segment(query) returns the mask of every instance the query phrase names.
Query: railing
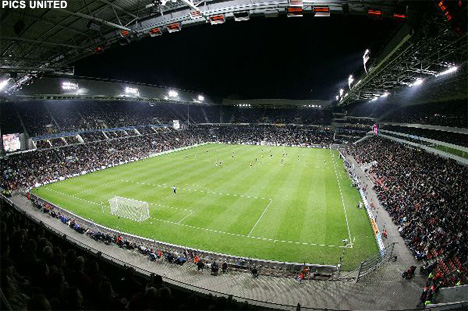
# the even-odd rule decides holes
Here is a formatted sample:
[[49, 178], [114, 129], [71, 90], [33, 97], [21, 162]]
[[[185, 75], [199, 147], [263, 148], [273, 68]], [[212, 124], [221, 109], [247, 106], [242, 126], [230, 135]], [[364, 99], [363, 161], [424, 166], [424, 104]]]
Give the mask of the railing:
[[[17, 211], [32, 221], [43, 226], [57, 237], [66, 239], [77, 247], [90, 254], [106, 261], [112, 264], [122, 267], [133, 267], [139, 275], [148, 278], [155, 273], [153, 272], [138, 266], [133, 265], [109, 254], [101, 252], [101, 251], [89, 245], [82, 242], [70, 235], [64, 236], [63, 232], [55, 227], [41, 221], [17, 205], [11, 200], [0, 194], [0, 199], [5, 201]], [[181, 281], [164, 275], [163, 277], [163, 281], [175, 287], [184, 289], [204, 295], [212, 295], [226, 298], [231, 297], [239, 302], [244, 301], [261, 308], [265, 308], [277, 310], [297, 310], [297, 305], [282, 304], [273, 302], [250, 298], [229, 294], [203, 287], [194, 285], [190, 283]], [[305, 307], [301, 307], [302, 310], [325, 310], [324, 308]], [[346, 311], [342, 309], [332, 309], [326, 308], [330, 311]], [[88, 223], [90, 222], [84, 219], [83, 220]], [[63, 210], [66, 214], [68, 211]], [[73, 213], [68, 212], [71, 216]]]
[[29, 198], [41, 207], [45, 203], [52, 207], [56, 213], [74, 220], [81, 227], [90, 229], [95, 232], [97, 231], [114, 237], [118, 236], [129, 242], [146, 248], [155, 250], [159, 249], [164, 253], [172, 253], [176, 252], [181, 254], [186, 251], [196, 253], [202, 260], [209, 261], [226, 262], [230, 268], [238, 271], [249, 272], [251, 267], [256, 267], [264, 275], [279, 277], [296, 277], [299, 272], [306, 266], [307, 266], [314, 277], [321, 278], [331, 278], [338, 268], [333, 265], [310, 264], [290, 262], [282, 262], [235, 256], [207, 251], [150, 239], [123, 232], [103, 226], [75, 214], [29, 192]]
[[[312, 279], [347, 280], [352, 280], [357, 281], [362, 277], [377, 268], [382, 263], [387, 252], [383, 249], [383, 243], [379, 243], [380, 253], [373, 256], [362, 262], [360, 266], [350, 271], [341, 271], [341, 266], [291, 262], [282, 262], [253, 258], [240, 257], [231, 255], [207, 251], [145, 238], [120, 231], [100, 225], [89, 219], [86, 219], [73, 213], [34, 194], [29, 193], [30, 198], [35, 200], [37, 204], [47, 203], [54, 208], [56, 212], [68, 218], [73, 218], [80, 226], [112, 236], [112, 237], [119, 236], [127, 241], [144, 247], [148, 249], [160, 249], [161, 252], [172, 253], [176, 252], [180, 254], [186, 251], [196, 253], [201, 258], [207, 261], [211, 261], [226, 262], [231, 268], [239, 271], [250, 272], [250, 268], [254, 266], [261, 271], [262, 275], [266, 275], [278, 277], [296, 277], [306, 265], [309, 269]], [[190, 146], [168, 151], [168, 152], [174, 152], [179, 150], [194, 147]], [[339, 145], [330, 145], [330, 149], [338, 149]], [[381, 241], [379, 234], [376, 238]]]

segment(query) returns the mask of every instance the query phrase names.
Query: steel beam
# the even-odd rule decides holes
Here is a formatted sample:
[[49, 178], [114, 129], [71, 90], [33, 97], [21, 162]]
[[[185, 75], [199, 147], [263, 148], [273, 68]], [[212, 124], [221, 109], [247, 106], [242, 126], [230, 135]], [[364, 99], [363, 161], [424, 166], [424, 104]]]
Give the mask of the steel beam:
[[112, 22], [105, 20], [92, 16], [79, 12], [72, 12], [68, 10], [64, 9], [55, 9], [62, 12], [72, 15], [87, 19], [98, 22], [117, 29], [129, 31], [133, 31], [129, 28]]
[[46, 45], [59, 46], [67, 47], [77, 49], [81, 49], [81, 47], [79, 46], [62, 43], [58, 43], [45, 41], [30, 39], [20, 37], [16, 37], [2, 36], [2, 40], [17, 41], [19, 41], [31, 43], [38, 43]]
[[139, 17], [134, 14], [113, 3], [106, 0], [97, 0], [101, 2], [109, 5], [115, 9], [124, 13], [130, 16], [135, 19], [139, 19], [137, 18]]

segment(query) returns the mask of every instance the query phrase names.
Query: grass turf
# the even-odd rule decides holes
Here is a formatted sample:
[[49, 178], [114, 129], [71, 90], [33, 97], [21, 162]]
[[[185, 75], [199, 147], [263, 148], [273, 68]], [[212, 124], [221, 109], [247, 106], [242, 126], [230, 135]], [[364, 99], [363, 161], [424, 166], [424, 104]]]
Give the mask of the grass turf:
[[[111, 168], [66, 180], [34, 189], [34, 193], [47, 200], [102, 225], [148, 238], [194, 248], [239, 256], [293, 262], [305, 262], [319, 264], [337, 264], [342, 253], [342, 239], [353, 240], [353, 247], [346, 250], [344, 268], [355, 268], [360, 261], [377, 252], [377, 246], [365, 210], [356, 208], [360, 198], [357, 190], [353, 188], [337, 152], [326, 149], [209, 144]], [[116, 195], [148, 202], [150, 206], [150, 219], [140, 223], [111, 215], [108, 200]], [[177, 195], [173, 195], [172, 186], [178, 187]], [[221, 167], [214, 164], [217, 160], [222, 161]]]

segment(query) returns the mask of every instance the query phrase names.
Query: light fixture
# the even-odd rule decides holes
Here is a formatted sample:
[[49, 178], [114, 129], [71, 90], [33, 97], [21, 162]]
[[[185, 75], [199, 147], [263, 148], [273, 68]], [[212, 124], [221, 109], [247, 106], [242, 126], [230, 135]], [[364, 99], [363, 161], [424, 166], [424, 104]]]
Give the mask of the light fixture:
[[7, 85], [8, 84], [8, 80], [3, 80], [1, 81], [0, 82], [0, 91], [4, 89]]
[[436, 75], [436, 76], [440, 76], [449, 74], [457, 71], [458, 69], [458, 67], [457, 66], [453, 66], [449, 68], [444, 71], [443, 71]]
[[168, 93], [169, 97], [174, 98], [178, 97], [178, 92], [173, 90], [169, 90], [169, 91]]
[[139, 96], [139, 92], [138, 88], [126, 87], [125, 89], [125, 93], [130, 95]]
[[340, 89], [339, 92], [340, 97], [342, 97], [344, 93], [344, 89]]
[[386, 97], [389, 97], [387, 96], [391, 94], [388, 92], [384, 92], [384, 93], [380, 96], [385, 98]]
[[203, 95], [198, 95], [198, 101], [204, 101], [204, 99], [205, 99]]
[[367, 73], [367, 63], [370, 58], [370, 50], [368, 49], [366, 49], [363, 56], [363, 66], [366, 73]]
[[422, 84], [424, 80], [420, 78], [416, 79], [416, 81], [409, 85], [410, 87], [414, 86], [418, 86]]
[[337, 102], [338, 101], [340, 97], [337, 95], [336, 98]]
[[354, 81], [353, 75], [350, 75], [348, 78], [348, 85], [351, 90], [351, 86]]
[[62, 89], [65, 90], [78, 90], [79, 88], [79, 87], [78, 83], [68, 82], [70, 81], [66, 81], [62, 83]]

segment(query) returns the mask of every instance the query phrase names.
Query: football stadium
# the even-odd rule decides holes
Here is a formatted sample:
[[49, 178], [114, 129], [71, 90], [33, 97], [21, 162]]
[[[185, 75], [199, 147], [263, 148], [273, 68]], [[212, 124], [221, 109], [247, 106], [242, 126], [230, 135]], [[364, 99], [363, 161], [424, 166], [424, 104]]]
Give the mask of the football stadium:
[[67, 0], [63, 1], [1, 1], [0, 16], [0, 236], [1, 260], [0, 301], [2, 310], [452, 310], [468, 309], [468, 3], [463, 0], [264, 0], [101, 0], [91, 1]]

